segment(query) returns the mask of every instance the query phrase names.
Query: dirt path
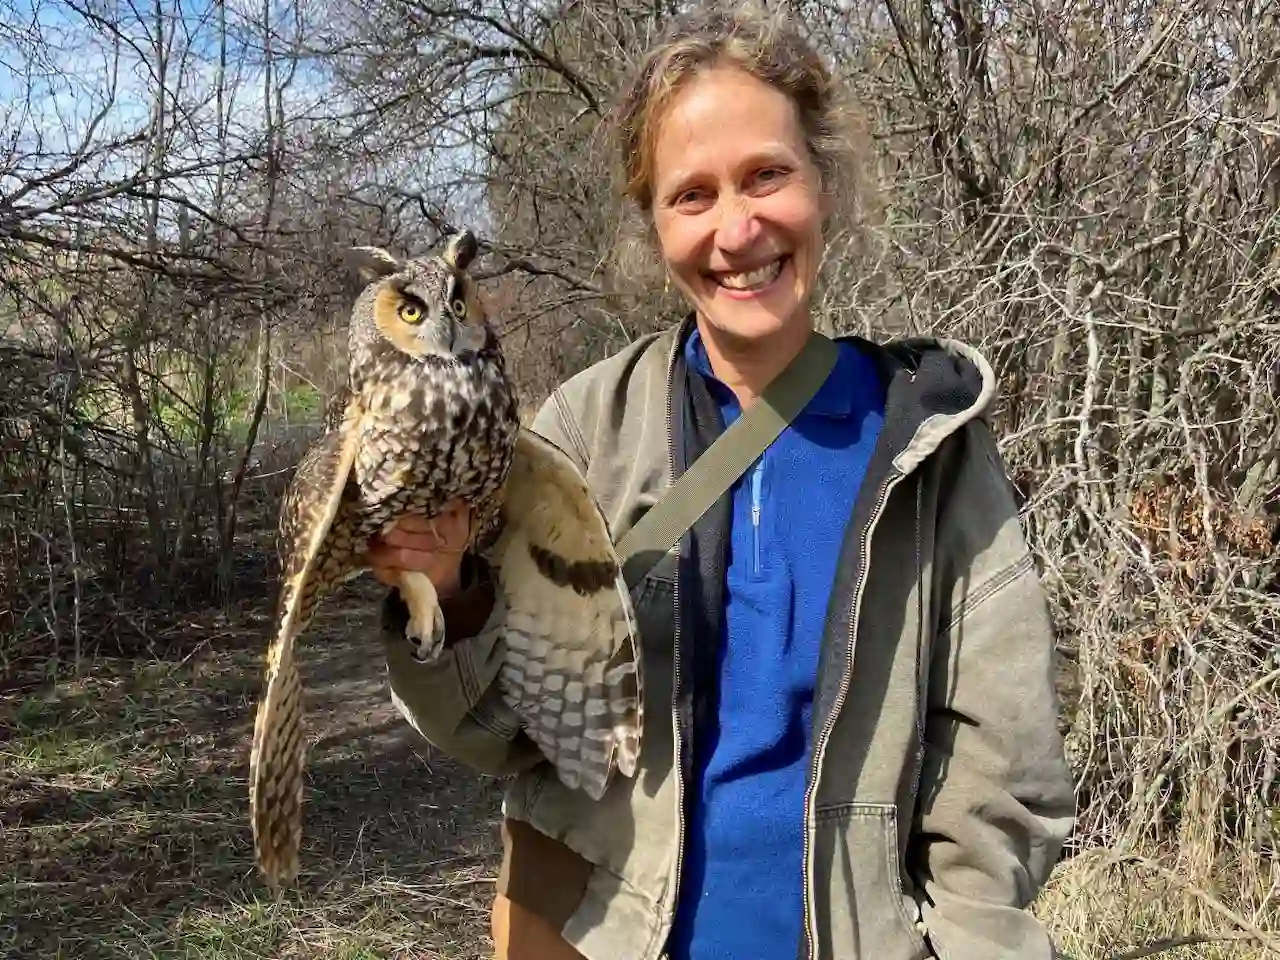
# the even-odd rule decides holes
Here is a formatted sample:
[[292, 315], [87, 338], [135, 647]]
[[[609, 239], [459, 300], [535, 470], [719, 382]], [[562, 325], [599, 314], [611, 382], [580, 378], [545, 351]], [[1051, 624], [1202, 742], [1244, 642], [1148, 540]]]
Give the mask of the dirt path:
[[8, 697], [0, 706], [0, 955], [6, 958], [312, 958], [442, 958], [468, 960], [488, 955], [487, 906], [498, 849], [496, 823], [500, 799], [497, 782], [468, 773], [425, 744], [391, 707], [376, 633], [378, 589], [367, 582], [327, 605], [303, 654], [311, 741], [301, 890], [275, 898], [254, 875], [247, 811], [248, 750], [269, 620], [262, 611], [248, 611], [231, 622], [192, 617], [182, 659], [99, 662], [88, 679], [41, 696]]

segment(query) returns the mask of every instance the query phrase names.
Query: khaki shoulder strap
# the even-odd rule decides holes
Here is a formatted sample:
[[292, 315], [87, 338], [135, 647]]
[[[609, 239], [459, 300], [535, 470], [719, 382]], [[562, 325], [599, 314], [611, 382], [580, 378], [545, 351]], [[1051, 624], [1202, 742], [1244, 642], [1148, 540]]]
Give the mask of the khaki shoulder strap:
[[791, 363], [768, 385], [757, 402], [745, 411], [689, 468], [617, 544], [626, 583], [630, 589], [659, 561], [768, 447], [810, 400], [833, 369], [839, 350], [832, 340], [815, 331]]

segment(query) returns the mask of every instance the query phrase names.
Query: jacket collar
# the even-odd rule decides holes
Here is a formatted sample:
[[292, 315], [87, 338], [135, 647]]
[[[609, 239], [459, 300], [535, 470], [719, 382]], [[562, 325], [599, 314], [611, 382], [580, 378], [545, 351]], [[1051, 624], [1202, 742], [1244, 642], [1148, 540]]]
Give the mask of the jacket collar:
[[[875, 361], [887, 388], [885, 419], [882, 441], [892, 449], [892, 466], [904, 475], [912, 472], [949, 437], [973, 419], [986, 417], [995, 396], [996, 378], [988, 361], [978, 350], [954, 339], [929, 337], [900, 338], [880, 343], [852, 335], [835, 337], [836, 341], [854, 343]], [[670, 337], [668, 358], [673, 365], [680, 350], [685, 349], [684, 361], [688, 362], [688, 350], [697, 331], [692, 311], [662, 336]]]

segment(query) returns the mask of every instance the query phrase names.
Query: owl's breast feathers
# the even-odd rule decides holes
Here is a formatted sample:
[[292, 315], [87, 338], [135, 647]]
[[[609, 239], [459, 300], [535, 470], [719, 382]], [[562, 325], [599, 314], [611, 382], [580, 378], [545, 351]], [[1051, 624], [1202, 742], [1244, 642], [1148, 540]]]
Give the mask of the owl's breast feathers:
[[361, 394], [363, 413], [355, 471], [368, 532], [374, 532], [393, 516], [407, 510], [432, 515], [449, 499], [461, 498], [483, 509], [505, 481], [509, 471], [519, 428], [517, 396], [494, 344], [489, 349], [458, 359], [423, 358], [417, 361], [401, 355], [376, 357], [357, 388]]

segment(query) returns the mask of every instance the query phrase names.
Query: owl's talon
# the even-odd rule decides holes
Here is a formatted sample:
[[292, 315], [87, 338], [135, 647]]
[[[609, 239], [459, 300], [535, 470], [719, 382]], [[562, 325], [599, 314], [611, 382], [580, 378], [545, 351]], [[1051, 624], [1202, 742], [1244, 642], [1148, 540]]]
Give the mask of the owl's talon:
[[434, 585], [426, 575], [415, 571], [406, 571], [401, 575], [400, 592], [409, 609], [410, 615], [405, 635], [415, 647], [414, 656], [419, 661], [430, 662], [436, 659], [443, 650], [445, 639], [445, 622]]
[[411, 619], [406, 630], [406, 635], [415, 647], [414, 656], [418, 661], [431, 662], [438, 658], [443, 649], [445, 638], [445, 626], [442, 614], [437, 610], [435, 619], [429, 624]]

